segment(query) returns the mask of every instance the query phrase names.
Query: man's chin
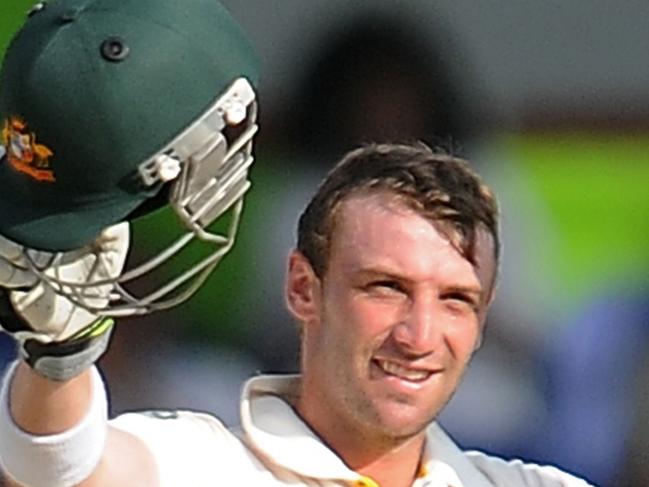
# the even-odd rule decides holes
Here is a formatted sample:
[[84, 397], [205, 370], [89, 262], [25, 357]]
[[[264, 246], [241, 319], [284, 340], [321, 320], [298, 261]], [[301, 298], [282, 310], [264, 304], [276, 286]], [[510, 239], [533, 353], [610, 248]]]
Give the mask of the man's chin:
[[377, 421], [373, 426], [378, 433], [380, 431], [381, 435], [387, 438], [391, 438], [397, 441], [403, 441], [419, 435], [424, 431], [434, 419], [435, 415], [428, 410], [423, 411], [419, 408], [406, 404], [393, 403], [387, 405], [383, 404], [377, 411]]

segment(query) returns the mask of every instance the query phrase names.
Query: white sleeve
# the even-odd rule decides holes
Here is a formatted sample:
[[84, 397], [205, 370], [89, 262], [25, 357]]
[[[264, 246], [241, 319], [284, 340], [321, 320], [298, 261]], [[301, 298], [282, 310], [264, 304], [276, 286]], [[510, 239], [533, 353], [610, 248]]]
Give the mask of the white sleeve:
[[579, 478], [552, 466], [543, 466], [529, 463], [525, 463], [520, 460], [507, 461], [475, 451], [465, 452], [469, 460], [495, 485], [502, 487], [593, 487], [593, 485]]
[[233, 479], [236, 474], [239, 455], [243, 447], [237, 438], [216, 418], [207, 414], [178, 411], [154, 411], [123, 414], [110, 421], [111, 426], [130, 433], [141, 439], [150, 450], [157, 465], [160, 482], [160, 487], [171, 487], [190, 486], [195, 487], [214, 486], [216, 479]]

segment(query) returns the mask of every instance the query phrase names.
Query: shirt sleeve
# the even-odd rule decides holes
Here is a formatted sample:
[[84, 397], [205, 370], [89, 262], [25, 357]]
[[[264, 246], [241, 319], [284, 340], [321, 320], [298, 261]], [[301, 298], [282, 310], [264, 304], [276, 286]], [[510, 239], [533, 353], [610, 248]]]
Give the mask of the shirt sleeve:
[[545, 466], [514, 460], [508, 461], [476, 451], [470, 451], [465, 454], [473, 464], [495, 485], [502, 487], [594, 487], [593, 485], [582, 479], [561, 470], [553, 466]]
[[177, 487], [190, 485], [196, 487], [213, 486], [215, 479], [234, 479], [237, 475], [237, 463], [244, 448], [240, 441], [216, 418], [207, 414], [182, 411], [148, 411], [123, 414], [110, 421], [111, 426], [134, 435], [141, 439], [153, 455], [158, 471], [161, 487]]

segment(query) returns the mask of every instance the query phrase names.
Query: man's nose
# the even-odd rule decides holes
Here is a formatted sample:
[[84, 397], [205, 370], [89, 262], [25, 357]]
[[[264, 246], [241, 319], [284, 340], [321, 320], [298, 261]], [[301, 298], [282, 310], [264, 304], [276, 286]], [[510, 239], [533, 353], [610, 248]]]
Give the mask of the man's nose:
[[438, 350], [444, 341], [443, 324], [440, 319], [441, 315], [437, 309], [438, 304], [436, 299], [432, 297], [417, 297], [411, 301], [411, 304], [400, 320], [395, 326], [393, 332], [393, 336], [396, 342], [403, 351], [415, 355], [420, 356], [430, 354]]

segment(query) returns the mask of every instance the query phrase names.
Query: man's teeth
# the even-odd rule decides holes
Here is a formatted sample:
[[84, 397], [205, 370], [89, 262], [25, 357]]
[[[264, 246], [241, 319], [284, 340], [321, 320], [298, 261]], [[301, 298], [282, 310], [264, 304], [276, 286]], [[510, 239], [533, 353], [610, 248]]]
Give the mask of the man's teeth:
[[422, 381], [430, 376], [430, 372], [426, 371], [410, 369], [399, 365], [395, 363], [384, 360], [377, 360], [376, 362], [383, 371], [388, 374], [403, 379], [411, 381]]

